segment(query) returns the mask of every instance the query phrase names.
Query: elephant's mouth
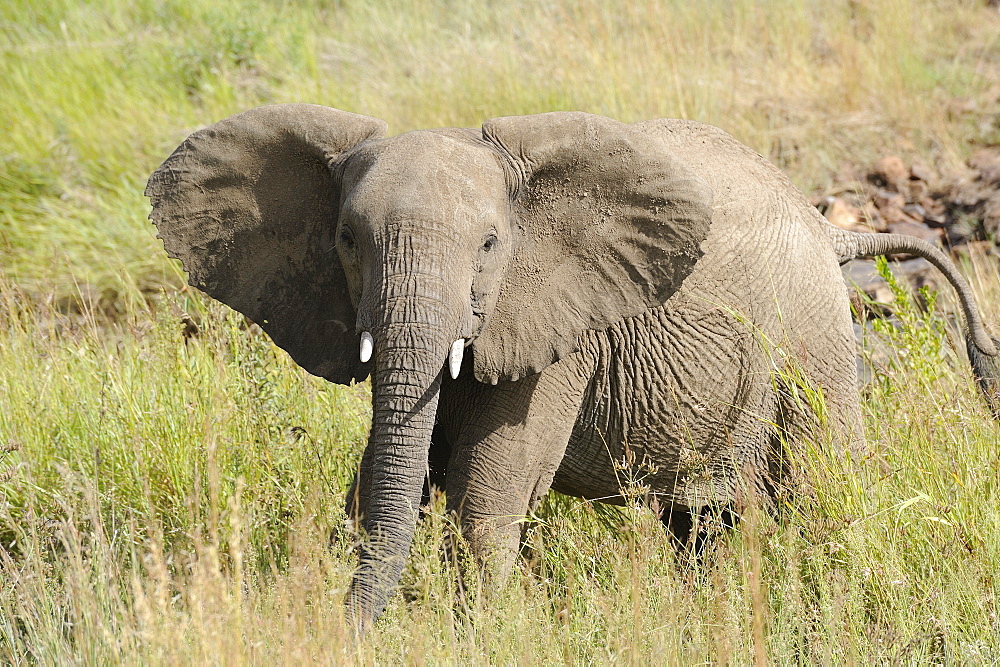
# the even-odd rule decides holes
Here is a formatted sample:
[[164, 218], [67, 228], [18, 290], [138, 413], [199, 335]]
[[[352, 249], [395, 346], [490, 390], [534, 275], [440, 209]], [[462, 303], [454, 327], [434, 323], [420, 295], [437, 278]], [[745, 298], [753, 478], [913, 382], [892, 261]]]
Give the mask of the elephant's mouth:
[[466, 341], [470, 343], [478, 337], [485, 325], [487, 317], [487, 312], [485, 304], [473, 293], [471, 301], [471, 307], [472, 319], [471, 332]]

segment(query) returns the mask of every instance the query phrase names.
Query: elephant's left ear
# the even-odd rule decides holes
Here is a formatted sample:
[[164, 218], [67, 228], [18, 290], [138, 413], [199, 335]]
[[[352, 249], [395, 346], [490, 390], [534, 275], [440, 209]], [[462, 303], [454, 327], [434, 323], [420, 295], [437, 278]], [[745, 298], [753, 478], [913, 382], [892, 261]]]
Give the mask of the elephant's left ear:
[[515, 221], [513, 257], [500, 289], [496, 308], [474, 344], [475, 372], [480, 381], [514, 380], [539, 371], [577, 348], [581, 332], [600, 329], [663, 304], [681, 285], [703, 253], [699, 245], [706, 238], [712, 218], [711, 188], [671, 155], [663, 141], [634, 127], [605, 117], [576, 112], [557, 112], [530, 116], [496, 118], [483, 125], [483, 137], [497, 148], [510, 170]]

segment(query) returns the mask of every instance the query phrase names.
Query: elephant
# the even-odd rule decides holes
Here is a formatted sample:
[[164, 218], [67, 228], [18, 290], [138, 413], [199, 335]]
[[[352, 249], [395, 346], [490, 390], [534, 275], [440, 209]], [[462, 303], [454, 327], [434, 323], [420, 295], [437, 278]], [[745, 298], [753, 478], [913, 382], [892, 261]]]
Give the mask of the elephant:
[[[549, 489], [584, 498], [623, 503], [622, 466], [641, 466], [642, 483], [664, 511], [664, 521], [682, 536], [702, 507], [731, 505], [749, 494], [772, 498], [787, 471], [787, 449], [813, 438], [841, 452], [864, 447], [849, 298], [838, 266], [853, 258], [903, 251], [926, 258], [944, 273], [959, 295], [973, 373], [994, 415], [1000, 410], [997, 340], [987, 335], [966, 283], [947, 256], [926, 242], [905, 236], [848, 232], [830, 225], [778, 168], [719, 128], [692, 121], [661, 119], [630, 124], [579, 111], [493, 118], [477, 129], [451, 128], [418, 130], [387, 138], [385, 121], [314, 104], [277, 104], [238, 113], [190, 135], [148, 179], [151, 216], [169, 255], [180, 260], [194, 286], [253, 320], [307, 372], [343, 385], [372, 378], [372, 427], [345, 509], [366, 533], [346, 603], [351, 626], [363, 633], [381, 614], [400, 577], [409, 550], [427, 478], [445, 490], [446, 501], [479, 564], [501, 574], [515, 562], [524, 519]], [[822, 411], [802, 400], [803, 386], [822, 391]]]

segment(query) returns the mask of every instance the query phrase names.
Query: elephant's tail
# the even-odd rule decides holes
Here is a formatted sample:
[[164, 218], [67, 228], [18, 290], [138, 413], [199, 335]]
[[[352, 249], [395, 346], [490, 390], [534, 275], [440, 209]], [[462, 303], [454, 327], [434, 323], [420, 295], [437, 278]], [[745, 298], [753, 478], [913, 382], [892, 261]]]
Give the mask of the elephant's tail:
[[957, 293], [964, 316], [966, 345], [970, 362], [978, 385], [994, 416], [1000, 420], [1000, 356], [998, 352], [1000, 340], [988, 335], [984, 327], [969, 285], [958, 271], [954, 263], [940, 250], [931, 244], [918, 238], [897, 234], [857, 233], [839, 229], [830, 225], [830, 231], [835, 251], [841, 264], [855, 258], [876, 256], [897, 253], [906, 253], [922, 257], [941, 271]]

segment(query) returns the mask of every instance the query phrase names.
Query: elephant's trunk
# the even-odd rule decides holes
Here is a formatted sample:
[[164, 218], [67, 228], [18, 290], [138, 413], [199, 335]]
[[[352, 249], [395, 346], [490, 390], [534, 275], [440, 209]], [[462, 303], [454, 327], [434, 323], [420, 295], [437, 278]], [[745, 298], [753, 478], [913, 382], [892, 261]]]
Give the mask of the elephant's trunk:
[[383, 279], [378, 287], [384, 309], [374, 317], [372, 332], [374, 340], [373, 416], [369, 442], [371, 462], [361, 481], [369, 487], [359, 491], [367, 500], [363, 520], [366, 537], [360, 551], [360, 564], [351, 586], [348, 602], [348, 614], [354, 628], [363, 633], [381, 613], [400, 576], [411, 544], [427, 469], [428, 454], [445, 362], [448, 356], [450, 327], [443, 326], [445, 308], [439, 296], [442, 286], [435, 277], [424, 274], [415, 282], [412, 271]]

